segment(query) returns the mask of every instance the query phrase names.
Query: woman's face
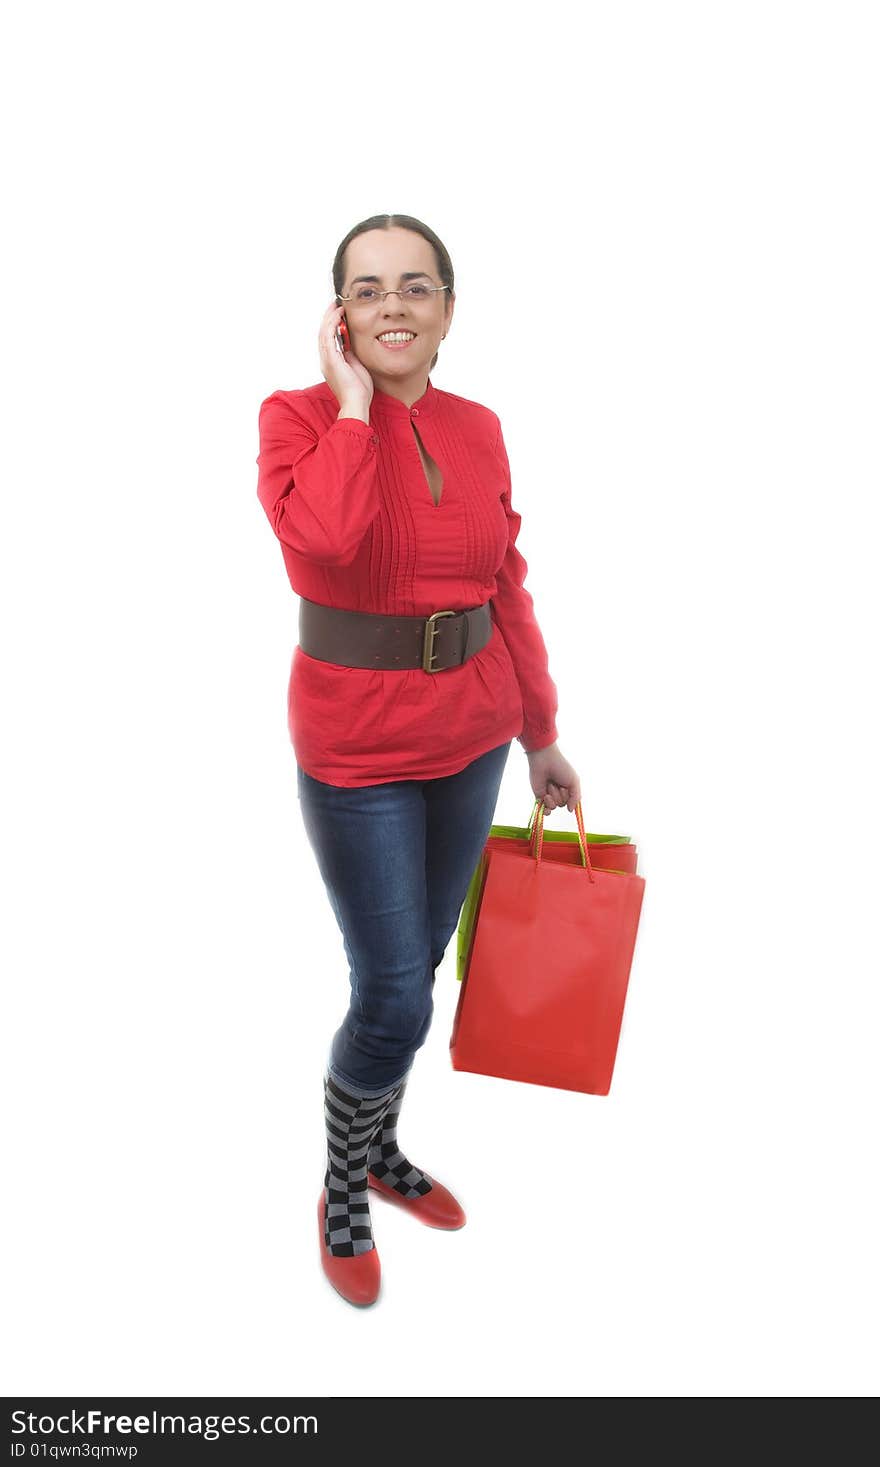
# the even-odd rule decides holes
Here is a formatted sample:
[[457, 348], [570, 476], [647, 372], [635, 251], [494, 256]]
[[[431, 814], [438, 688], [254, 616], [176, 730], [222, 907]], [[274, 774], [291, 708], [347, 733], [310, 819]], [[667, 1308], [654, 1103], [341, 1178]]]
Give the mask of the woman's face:
[[[432, 359], [452, 319], [454, 304], [447, 289], [428, 293], [424, 299], [415, 300], [394, 294], [368, 304], [359, 304], [354, 298], [343, 302], [353, 351], [383, 390], [406, 389], [422, 391], [427, 380]], [[346, 248], [344, 281], [341, 295], [352, 297], [369, 285], [376, 289], [396, 289], [410, 282], [441, 286], [433, 247], [422, 235], [397, 226], [389, 230], [373, 229], [355, 237]], [[384, 345], [380, 338], [385, 332], [402, 331], [415, 333], [407, 345]]]

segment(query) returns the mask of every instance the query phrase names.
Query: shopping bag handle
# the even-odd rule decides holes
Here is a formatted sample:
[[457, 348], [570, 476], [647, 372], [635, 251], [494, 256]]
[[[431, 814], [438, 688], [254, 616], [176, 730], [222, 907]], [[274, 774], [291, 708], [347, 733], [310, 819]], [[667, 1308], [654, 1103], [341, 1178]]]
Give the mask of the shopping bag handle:
[[[543, 841], [543, 832], [545, 807], [542, 799], [536, 798], [529, 823], [530, 854], [535, 856], [536, 864], [540, 864]], [[588, 851], [588, 844], [583, 819], [581, 801], [577, 800], [575, 807], [575, 812], [578, 829], [578, 842], [581, 858], [581, 865], [587, 870], [590, 881], [595, 881], [593, 870]]]

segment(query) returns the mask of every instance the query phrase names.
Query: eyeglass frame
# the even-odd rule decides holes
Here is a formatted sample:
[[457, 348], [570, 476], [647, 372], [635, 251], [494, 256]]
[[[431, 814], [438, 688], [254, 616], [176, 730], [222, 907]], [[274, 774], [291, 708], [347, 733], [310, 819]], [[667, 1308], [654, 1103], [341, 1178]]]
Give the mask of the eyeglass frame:
[[[407, 287], [378, 291], [381, 298], [380, 304], [384, 305], [386, 299], [388, 294], [399, 294], [403, 305], [403, 296], [402, 291], [409, 288]], [[423, 288], [434, 293], [445, 290], [450, 290], [449, 284], [437, 287], [424, 285]], [[356, 300], [356, 296], [345, 296], [337, 293], [336, 300], [343, 301], [352, 301]], [[367, 302], [368, 305], [375, 305], [377, 302]], [[416, 284], [421, 282], [410, 282], [410, 284]]]

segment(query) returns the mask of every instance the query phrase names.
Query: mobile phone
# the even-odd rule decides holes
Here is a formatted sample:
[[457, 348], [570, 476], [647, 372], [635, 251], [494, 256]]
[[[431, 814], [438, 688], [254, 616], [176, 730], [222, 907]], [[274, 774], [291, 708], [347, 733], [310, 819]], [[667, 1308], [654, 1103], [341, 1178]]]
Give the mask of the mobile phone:
[[341, 353], [350, 349], [350, 339], [344, 312], [343, 312], [336, 330], [336, 342], [337, 348]]

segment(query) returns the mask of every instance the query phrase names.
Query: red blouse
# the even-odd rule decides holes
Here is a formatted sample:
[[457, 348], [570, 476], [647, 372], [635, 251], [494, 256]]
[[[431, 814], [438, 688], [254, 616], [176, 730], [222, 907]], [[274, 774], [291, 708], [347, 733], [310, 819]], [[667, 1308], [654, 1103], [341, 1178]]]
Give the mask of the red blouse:
[[[498, 416], [482, 404], [435, 388], [429, 378], [426, 392], [411, 406], [374, 388], [368, 424], [357, 418], [338, 418], [339, 403], [326, 381], [300, 390], [276, 391], [262, 403], [259, 414], [258, 497], [279, 540], [290, 584], [298, 595], [325, 605], [380, 614], [426, 616], [437, 610], [472, 607], [492, 599], [494, 630], [486, 646], [460, 666], [431, 674], [420, 669], [355, 669], [313, 658], [295, 645], [288, 688], [288, 727], [298, 764], [316, 779], [342, 787], [446, 776], [514, 736], [528, 752], [556, 742], [557, 688], [549, 673], [547, 652], [524, 581], [528, 564], [515, 546], [522, 519], [511, 505], [511, 474]], [[412, 424], [444, 478], [439, 505], [433, 504]]]

